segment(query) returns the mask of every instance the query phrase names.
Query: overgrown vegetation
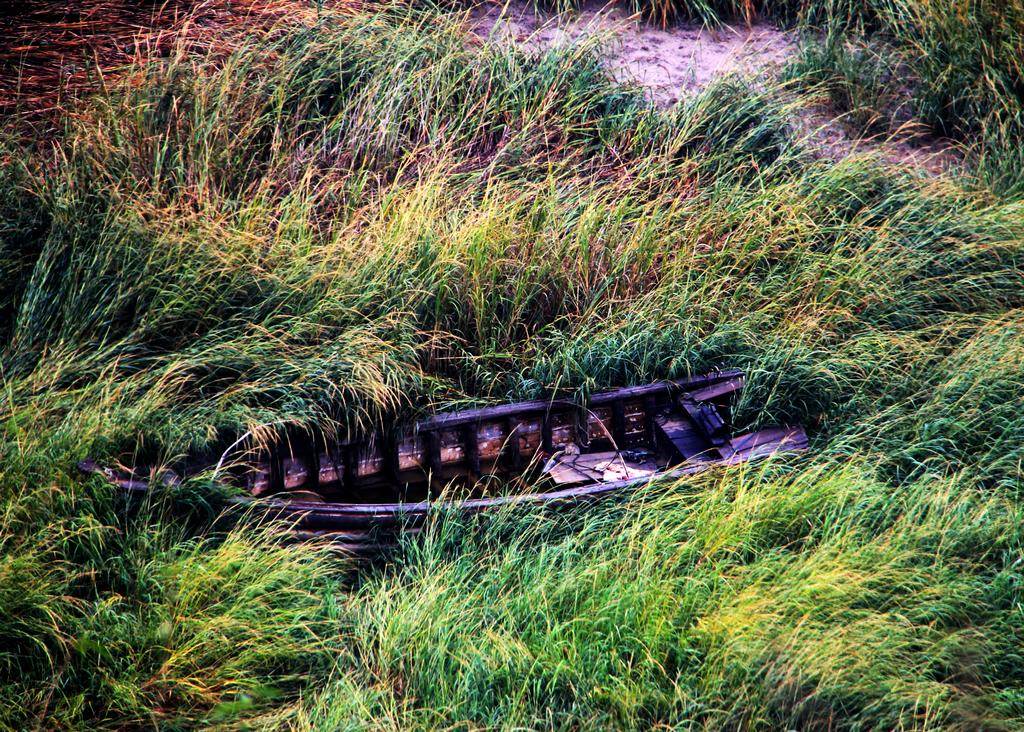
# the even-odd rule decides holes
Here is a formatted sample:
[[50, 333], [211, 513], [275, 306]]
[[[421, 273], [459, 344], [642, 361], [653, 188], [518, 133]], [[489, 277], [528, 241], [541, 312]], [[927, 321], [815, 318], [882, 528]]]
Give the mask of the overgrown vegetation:
[[[976, 171], [982, 184], [1007, 197], [1024, 195], [1023, 160], [1020, 141], [1024, 135], [1024, 3], [1020, 0], [813, 0], [631, 0], [626, 4], [650, 21], [667, 25], [682, 20], [713, 26], [769, 20], [798, 29], [803, 38], [800, 58], [790, 71], [793, 78], [822, 92], [857, 134], [884, 135], [899, 130], [912, 136], [948, 138], [964, 148], [970, 169]], [[550, 4], [561, 11], [580, 7], [578, 0], [556, 0]]]
[[851, 112], [851, 120], [862, 129], [877, 132], [909, 122], [964, 143], [983, 181], [1000, 193], [1020, 197], [1024, 190], [1020, 141], [1024, 135], [1024, 3], [983, 0], [941, 0], [930, 2], [903, 0], [880, 0], [809, 14], [813, 33], [796, 70], [825, 85], [834, 104], [842, 111]]
[[[1019, 202], [886, 166], [872, 157], [819, 161], [795, 140], [786, 95], [725, 80], [673, 113], [656, 113], [639, 93], [611, 83], [587, 45], [541, 53], [469, 44], [456, 21], [434, 12], [382, 7], [285, 25], [213, 65], [183, 53], [157, 60], [92, 102], [73, 131], [47, 154], [8, 145], [0, 188], [2, 377], [0, 463], [0, 676], [3, 724], [11, 728], [239, 725], [301, 729], [455, 727], [1013, 728], [1024, 721], [1020, 489], [1024, 426], [1024, 212]], [[204, 529], [219, 506], [203, 485], [186, 485], [170, 499], [129, 513], [103, 481], [77, 476], [76, 459], [163, 460], [241, 432], [318, 422], [346, 431], [425, 409], [607, 388], [721, 367], [743, 366], [751, 375], [740, 418], [805, 422], [814, 434], [812, 453], [654, 487], [628, 502], [553, 516], [511, 511], [471, 527], [444, 513], [389, 566], [354, 570], [324, 547], [282, 546], [266, 531]]]

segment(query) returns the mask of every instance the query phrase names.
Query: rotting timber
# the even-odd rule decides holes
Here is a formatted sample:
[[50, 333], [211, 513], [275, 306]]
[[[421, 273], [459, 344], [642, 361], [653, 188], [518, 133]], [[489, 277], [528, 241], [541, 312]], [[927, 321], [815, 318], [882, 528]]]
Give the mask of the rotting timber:
[[[246, 444], [244, 438], [231, 447], [237, 458], [194, 467], [186, 473], [213, 469], [215, 479], [242, 489], [241, 503], [256, 502], [292, 523], [294, 536], [329, 535], [345, 548], [360, 552], [394, 540], [396, 529], [417, 530], [431, 510], [442, 506], [470, 514], [510, 504], [555, 504], [590, 501], [620, 493], [654, 478], [683, 476], [717, 464], [737, 463], [777, 452], [806, 449], [808, 439], [802, 427], [775, 427], [737, 435], [732, 433], [730, 402], [744, 384], [743, 372], [731, 369], [697, 377], [617, 389], [593, 395], [585, 406], [559, 399], [531, 401], [438, 414], [420, 422], [407, 432], [375, 433], [362, 440], [333, 441], [293, 436], [270, 448]], [[100, 473], [129, 493], [149, 492], [152, 482], [86, 461], [82, 470]], [[178, 475], [163, 472], [155, 482], [162, 485], [180, 480]]]

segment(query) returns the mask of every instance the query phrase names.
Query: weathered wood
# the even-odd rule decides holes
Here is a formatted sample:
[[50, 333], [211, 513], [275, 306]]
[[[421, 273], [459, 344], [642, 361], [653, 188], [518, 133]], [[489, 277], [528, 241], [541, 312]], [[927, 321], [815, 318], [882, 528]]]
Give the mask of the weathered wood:
[[611, 434], [618, 445], [624, 446], [626, 442], [626, 429], [625, 406], [624, 400], [616, 400], [612, 405]]
[[542, 416], [542, 448], [545, 452], [551, 454], [554, 450], [553, 439], [553, 435], [550, 412], [545, 412]]
[[804, 450], [808, 445], [808, 438], [802, 427], [776, 427], [741, 435], [727, 440], [726, 444], [718, 448], [725, 460], [736, 462], [770, 454], [783, 450]]
[[271, 492], [277, 492], [286, 489], [285, 480], [284, 459], [281, 454], [276, 452], [271, 455], [269, 462], [269, 484]]
[[680, 415], [663, 415], [655, 419], [660, 438], [674, 449], [681, 460], [685, 460], [697, 458], [710, 459], [709, 453], [713, 448], [710, 442], [702, 435], [695, 428], [691, 420]]
[[440, 477], [442, 466], [440, 450], [440, 442], [439, 435], [435, 432], [432, 431], [423, 433], [423, 438], [427, 454], [427, 461], [430, 472], [435, 479]]
[[688, 396], [684, 396], [679, 402], [682, 407], [701, 433], [715, 445], [721, 444], [727, 433], [728, 429], [724, 420], [715, 405], [707, 402], [699, 402]]
[[518, 472], [522, 470], [523, 464], [523, 456], [520, 444], [520, 437], [519, 435], [520, 423], [516, 417], [507, 417], [504, 423], [505, 433], [505, 444], [502, 453], [505, 462], [511, 470]]
[[467, 468], [475, 479], [481, 475], [481, 463], [480, 452], [478, 442], [478, 432], [476, 426], [471, 423], [467, 423], [461, 426], [460, 432], [462, 436], [466, 459]]
[[742, 376], [737, 376], [694, 389], [688, 389], [685, 395], [696, 401], [704, 401], [718, 398], [727, 394], [733, 393], [743, 388], [745, 381]]
[[[594, 395], [587, 410], [569, 402], [554, 400], [465, 411], [420, 422], [418, 430], [397, 441], [397, 432], [370, 436], [364, 443], [328, 443], [320, 454], [311, 442], [269, 451], [254, 463], [236, 461], [214, 478], [247, 484], [255, 494], [269, 491], [280, 494], [260, 502], [305, 532], [337, 532], [348, 540], [385, 528], [392, 532], [403, 526], [420, 526], [437, 503], [427, 500], [400, 501], [400, 497], [430, 495], [424, 487], [410, 494], [408, 482], [464, 480], [468, 492], [482, 470], [525, 476], [538, 484], [537, 492], [463, 500], [450, 505], [468, 514], [506, 505], [533, 504], [557, 505], [598, 499], [661, 477], [672, 478], [703, 470], [714, 464], [756, 459], [779, 451], [806, 449], [808, 437], [800, 427], [781, 427], [730, 437], [727, 411], [718, 412], [714, 404], [743, 386], [740, 372], [725, 372], [707, 377], [655, 384]], [[81, 469], [100, 473], [128, 493], [141, 493], [161, 485], [159, 474], [149, 481], [84, 462]], [[565, 458], [550, 461], [546, 488], [539, 467], [559, 450], [565, 450]], [[585, 449], [590, 437], [599, 441], [592, 452]], [[609, 436], [616, 449], [608, 450]]]
[[[579, 407], [576, 403], [561, 399], [531, 401], [477, 408], [436, 415], [419, 422], [417, 429], [421, 431], [448, 428], [468, 422], [476, 422], [512, 416], [550, 411], [556, 407], [569, 409]], [[689, 391], [736, 379], [743, 374], [738, 370], [725, 370], [698, 377], [659, 382], [645, 385], [621, 388], [591, 395], [589, 406], [606, 405], [618, 400], [625, 400], [657, 394], [669, 395], [673, 392]]]
[[314, 492], [318, 490], [320, 482], [320, 461], [315, 441], [298, 441], [295, 447], [296, 458], [301, 465], [305, 468], [306, 476], [303, 487]]
[[357, 477], [357, 449], [353, 446], [349, 445], [345, 445], [340, 447], [344, 470], [343, 488], [348, 491], [354, 491]]

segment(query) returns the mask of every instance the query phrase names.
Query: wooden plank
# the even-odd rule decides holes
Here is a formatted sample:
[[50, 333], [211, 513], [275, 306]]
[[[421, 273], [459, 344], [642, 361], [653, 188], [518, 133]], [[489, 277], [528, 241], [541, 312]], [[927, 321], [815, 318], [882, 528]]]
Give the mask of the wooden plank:
[[318, 455], [315, 448], [315, 441], [308, 439], [297, 441], [296, 458], [306, 469], [307, 476], [302, 487], [314, 492], [319, 489], [320, 464]]
[[478, 442], [478, 432], [476, 426], [472, 424], [466, 424], [461, 428], [460, 432], [466, 457], [466, 464], [472, 478], [475, 479], [481, 475], [481, 465], [480, 452]]
[[273, 493], [279, 492], [285, 488], [285, 477], [284, 460], [279, 450], [273, 450], [269, 462], [269, 491]]
[[549, 469], [548, 475], [556, 485], [570, 485], [588, 482], [610, 482], [630, 478], [638, 478], [654, 474], [659, 468], [652, 459], [641, 462], [632, 461], [625, 458], [622, 453], [614, 451], [602, 451], [571, 456], [566, 456]]
[[574, 466], [586, 470], [593, 471], [598, 470], [598, 466], [606, 463], [612, 460], [618, 459], [619, 453], [615, 451], [603, 451], [599, 452], [585, 453], [574, 457], [571, 461]]
[[317, 456], [318, 470], [318, 481], [321, 486], [331, 486], [340, 483], [342, 474], [339, 468], [339, 464], [332, 455], [332, 451], [329, 448], [328, 451]]
[[703, 456], [707, 459], [714, 457], [709, 453], [713, 448], [712, 444], [702, 435], [698, 431], [687, 417], [679, 414], [659, 415], [655, 420], [660, 439], [672, 446], [682, 460], [694, 459]]
[[478, 454], [479, 461], [485, 463], [492, 463], [500, 458], [503, 450], [507, 447], [507, 428], [505, 420], [498, 421], [491, 420], [474, 425], [469, 425], [462, 427], [468, 434], [475, 437], [475, 448]]
[[279, 500], [304, 502], [307, 503], [326, 503], [324, 497], [316, 491], [305, 489], [293, 489], [277, 494]]
[[808, 438], [802, 427], [775, 427], [741, 435], [728, 440], [719, 449], [723, 457], [730, 462], [739, 462], [781, 451], [791, 451], [807, 449], [808, 443]]
[[358, 475], [358, 449], [350, 445], [340, 446], [340, 455], [342, 459], [344, 475], [343, 480], [343, 488], [347, 491], [354, 491]]
[[705, 401], [719, 397], [740, 390], [744, 385], [744, 378], [741, 376], [714, 383], [694, 390], [688, 390], [686, 395], [696, 401]]
[[596, 465], [614, 458], [618, 454], [613, 451], [602, 451], [604, 452], [587, 453], [575, 455], [564, 455], [549, 469], [548, 474], [556, 485], [570, 485], [579, 483], [600, 481], [603, 475], [603, 470], [596, 469]]
[[549, 412], [545, 412], [542, 417], [541, 429], [542, 437], [542, 450], [550, 455], [554, 450], [553, 441], [553, 434], [551, 420], [551, 415]]
[[435, 432], [424, 432], [423, 437], [427, 458], [427, 465], [432, 476], [436, 479], [440, 477], [442, 465], [440, 447], [440, 436]]
[[657, 430], [656, 420], [657, 414], [657, 406], [653, 396], [647, 396], [644, 401], [644, 408], [646, 413], [645, 422], [645, 440], [647, 444], [654, 445], [656, 440]]
[[[560, 399], [530, 401], [477, 408], [435, 415], [420, 422], [418, 426], [419, 431], [451, 427], [468, 422], [498, 419], [523, 414], [549, 411], [553, 408], [573, 408], [578, 406], [572, 401]], [[590, 406], [609, 404], [617, 400], [629, 399], [670, 393], [675, 390], [689, 391], [736, 379], [742, 376], [742, 371], [734, 369], [694, 377], [667, 381], [606, 391], [592, 395], [588, 402]]]
[[520, 464], [524, 466], [535, 456], [542, 446], [541, 415], [535, 415], [531, 418], [521, 419], [515, 419], [515, 437], [513, 443], [518, 451]]
[[384, 433], [380, 442], [381, 456], [383, 460], [383, 467], [386, 477], [394, 483], [399, 483], [399, 466], [398, 443], [396, 438], [393, 432], [389, 431]]
[[459, 428], [453, 428], [437, 432], [439, 443], [441, 464], [445, 466], [461, 465], [465, 462], [466, 455]]
[[550, 468], [547, 474], [556, 485], [562, 486], [579, 484], [583, 483], [594, 482], [595, 478], [590, 472], [586, 472], [577, 468], [570, 464], [566, 464], [558, 463]]
[[523, 464], [523, 457], [520, 448], [520, 438], [519, 434], [520, 424], [514, 417], [510, 417], [505, 422], [505, 436], [504, 455], [512, 470], [517, 471], [521, 471]]
[[698, 430], [715, 445], [722, 444], [728, 433], [728, 427], [713, 403], [695, 401], [687, 397], [683, 397], [679, 402]]
[[[624, 435], [619, 444], [619, 448], [632, 447], [640, 445], [652, 445], [653, 435], [653, 425], [651, 419], [654, 415], [649, 413], [648, 409], [641, 400], [627, 400], [618, 403], [623, 405], [624, 428]], [[648, 430], [648, 423], [652, 424], [651, 431]]]
[[283, 490], [293, 490], [301, 487], [305, 487], [308, 483], [310, 470], [308, 464], [298, 458], [290, 457], [282, 460], [282, 468]]
[[623, 400], [618, 400], [612, 403], [612, 409], [611, 432], [614, 439], [620, 447], [626, 444], [626, 429], [625, 406]]
[[356, 454], [356, 472], [357, 480], [371, 476], [375, 476], [381, 473], [383, 469], [384, 463], [380, 447], [381, 447], [379, 437], [368, 442], [355, 446]]

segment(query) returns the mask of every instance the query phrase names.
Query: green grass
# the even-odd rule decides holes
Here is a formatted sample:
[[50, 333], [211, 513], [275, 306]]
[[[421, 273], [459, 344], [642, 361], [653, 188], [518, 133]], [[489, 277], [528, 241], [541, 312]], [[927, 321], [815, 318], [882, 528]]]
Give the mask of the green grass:
[[[764, 0], [631, 0], [621, 3], [651, 21], [665, 25], [682, 21], [716, 27], [726, 24], [737, 26], [765, 19], [794, 29], [801, 35], [800, 55], [790, 70], [793, 77], [818, 92], [857, 134], [880, 135], [900, 131], [918, 136], [947, 138], [962, 148], [968, 169], [976, 173], [980, 184], [1003, 196], [1021, 197], [1024, 192], [1023, 164], [1020, 141], [1024, 134], [1024, 1], [1016, 0], [792, 0], [771, 3]], [[538, 5], [552, 5], [560, 11], [580, 8], [580, 0], [559, 0]]]
[[[725, 80], [682, 109], [658, 114], [638, 92], [611, 83], [589, 45], [537, 54], [470, 44], [448, 15], [394, 8], [324, 16], [316, 27], [285, 26], [214, 65], [181, 53], [155, 62], [91, 103], [52, 150], [6, 148], [0, 188], [0, 332], [0, 544], [0, 725], [57, 728], [249, 726], [297, 729], [380, 728], [1016, 728], [1024, 719], [1024, 661], [1020, 658], [1022, 527], [1018, 506], [1024, 438], [1024, 209], [1015, 199], [885, 165], [875, 157], [817, 160], [789, 129], [793, 95]], [[324, 547], [280, 545], [269, 530], [225, 529], [216, 495], [199, 481], [130, 512], [101, 480], [77, 475], [74, 462], [87, 456], [138, 464], [166, 461], [250, 430], [263, 437], [316, 422], [343, 433], [430, 410], [638, 383], [731, 365], [749, 370], [740, 422], [802, 422], [813, 432], [812, 452], [655, 487], [627, 502], [552, 516], [513, 510], [473, 525], [439, 513], [424, 538], [409, 541], [392, 565], [355, 569]]]
[[1024, 190], [1021, 174], [1020, 140], [1024, 130], [1024, 3], [965, 0], [930, 0], [924, 3], [907, 0], [876, 0], [847, 7], [845, 3], [825, 4], [825, 10], [804, 15], [804, 32], [808, 36], [796, 72], [824, 87], [833, 105], [860, 129], [877, 133], [910, 122], [933, 134], [945, 136], [962, 143], [982, 182], [1002, 195], [1019, 197]]

